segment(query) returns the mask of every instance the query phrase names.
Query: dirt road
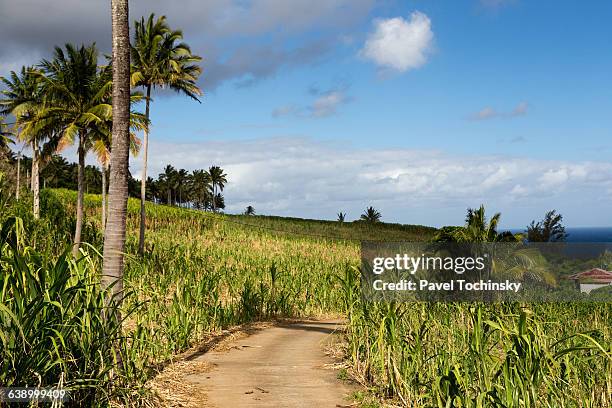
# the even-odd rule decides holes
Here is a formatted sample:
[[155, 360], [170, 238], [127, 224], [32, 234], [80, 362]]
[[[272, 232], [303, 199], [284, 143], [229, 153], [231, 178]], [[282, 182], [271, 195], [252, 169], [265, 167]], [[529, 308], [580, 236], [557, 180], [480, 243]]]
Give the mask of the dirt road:
[[351, 392], [351, 388], [337, 378], [337, 371], [324, 366], [334, 361], [322, 351], [326, 342], [331, 341], [333, 333], [338, 327], [338, 321], [310, 321], [272, 327], [235, 342], [229, 351], [212, 351], [197, 358], [213, 365], [212, 371], [187, 377], [188, 380], [202, 387], [208, 396], [208, 404], [218, 408], [245, 407], [341, 407], [351, 405], [345, 397]]

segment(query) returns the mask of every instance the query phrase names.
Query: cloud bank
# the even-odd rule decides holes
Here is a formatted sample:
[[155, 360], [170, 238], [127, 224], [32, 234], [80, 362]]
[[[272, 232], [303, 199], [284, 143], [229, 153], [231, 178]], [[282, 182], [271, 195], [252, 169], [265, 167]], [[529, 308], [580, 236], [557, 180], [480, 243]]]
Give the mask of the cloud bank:
[[[607, 225], [601, 217], [608, 214], [607, 224], [612, 224], [612, 218], [609, 214], [609, 203], [612, 198], [612, 163], [550, 161], [492, 156], [458, 156], [430, 150], [392, 149], [361, 150], [338, 144], [318, 142], [311, 139], [272, 138], [240, 141], [218, 141], [184, 144], [152, 140], [150, 154], [150, 175], [156, 176], [167, 163], [189, 170], [220, 164], [227, 172], [229, 182], [225, 190], [229, 212], [242, 212], [247, 205], [253, 205], [259, 213], [333, 219], [339, 210], [349, 212], [349, 219], [356, 219], [366, 206], [372, 205], [381, 210], [385, 221], [421, 223], [436, 225], [461, 223], [466, 208], [484, 204], [493, 211], [502, 211], [505, 225], [521, 226], [540, 216], [548, 209], [555, 208], [563, 213], [569, 225]], [[133, 160], [131, 170], [134, 175], [140, 174], [140, 159]]]

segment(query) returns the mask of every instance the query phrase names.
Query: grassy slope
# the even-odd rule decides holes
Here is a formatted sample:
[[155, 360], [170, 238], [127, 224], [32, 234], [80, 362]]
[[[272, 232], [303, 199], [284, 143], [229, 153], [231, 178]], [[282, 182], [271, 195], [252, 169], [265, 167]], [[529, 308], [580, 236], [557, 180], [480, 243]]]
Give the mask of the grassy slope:
[[[358, 223], [339, 224], [332, 222], [264, 217], [231, 216], [147, 203], [147, 229], [146, 252], [143, 258], [136, 256], [139, 209], [139, 200], [130, 199], [128, 206], [127, 266], [125, 276], [125, 288], [133, 293], [128, 299], [128, 307], [146, 302], [133, 316], [130, 323], [139, 337], [135, 344], [133, 359], [145, 367], [165, 360], [200, 341], [213, 331], [239, 323], [278, 316], [308, 316], [343, 312], [341, 278], [359, 264], [359, 239], [428, 239], [434, 230], [430, 228], [381, 224], [371, 227]], [[87, 223], [100, 224], [101, 199], [99, 195], [86, 195], [85, 208]], [[65, 204], [69, 213], [74, 211], [76, 192], [67, 190], [52, 190], [52, 194]]]
[[[281, 235], [312, 238], [316, 240], [325, 238], [352, 241], [424, 241], [435, 234], [436, 228], [419, 225], [408, 225], [393, 223], [382, 223], [371, 224], [360, 222], [349, 222], [341, 223], [334, 221], [272, 216], [252, 216], [219, 214], [163, 205], [156, 205], [147, 201], [146, 210], [149, 215], [148, 226], [165, 224], [168, 220], [176, 218], [196, 222], [204, 220], [220, 223], [225, 223], [229, 228], [274, 235]], [[87, 194], [85, 200], [87, 213], [92, 221], [99, 223], [98, 216], [101, 204], [101, 197], [96, 194]], [[139, 217], [139, 200], [130, 197], [128, 204], [128, 224], [129, 232], [133, 232], [137, 229]], [[77, 195], [74, 191], [59, 189], [53, 191], [65, 202], [74, 203]]]
[[[151, 373], [148, 369], [200, 341], [213, 331], [239, 323], [278, 316], [299, 316], [348, 311], [348, 353], [357, 373], [380, 394], [414, 401], [414, 407], [447, 406], [476, 406], [475, 401], [501, 400], [499, 406], [592, 407], [610, 407], [612, 383], [611, 304], [474, 305], [470, 304], [365, 304], [360, 303], [358, 274], [352, 267], [359, 264], [359, 241], [331, 239], [273, 231], [269, 228], [328, 236], [353, 231], [362, 238], [391, 237], [389, 230], [400, 230], [408, 240], [413, 227], [381, 226], [363, 230], [363, 225], [263, 217], [224, 216], [164, 206], [148, 205], [147, 251], [143, 258], [128, 255], [125, 281], [128, 292], [126, 308], [136, 308], [129, 321], [130, 347], [123, 358], [133, 366], [129, 381], [145, 381]], [[135, 253], [138, 222], [138, 200], [129, 200], [128, 254]], [[88, 221], [99, 224], [100, 196], [87, 195]], [[69, 206], [74, 206], [75, 192], [58, 190], [51, 192]], [[94, 259], [91, 271], [99, 270], [98, 260]], [[427, 234], [411, 236], [422, 239], [428, 238]]]

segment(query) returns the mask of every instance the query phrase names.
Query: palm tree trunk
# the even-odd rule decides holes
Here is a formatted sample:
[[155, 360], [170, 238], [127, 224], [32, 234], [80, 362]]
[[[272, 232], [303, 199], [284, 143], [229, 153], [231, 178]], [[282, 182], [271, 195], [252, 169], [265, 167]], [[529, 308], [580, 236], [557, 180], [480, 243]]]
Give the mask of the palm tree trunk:
[[150, 105], [151, 85], [147, 86], [146, 99], [145, 115], [147, 123], [144, 131], [143, 150], [143, 165], [141, 179], [141, 192], [140, 215], [139, 247], [138, 252], [141, 257], [144, 253], [145, 235], [145, 228], [146, 214], [145, 210], [146, 190], [147, 171], [148, 151], [148, 143], [149, 125], [148, 125], [150, 113]]
[[77, 198], [76, 219], [76, 223], [73, 248], [72, 252], [75, 257], [77, 256], [79, 251], [81, 240], [83, 219], [84, 215], [83, 207], [84, 197], [84, 181], [85, 159], [85, 145], [84, 136], [82, 132], [79, 132], [78, 158], [77, 175]]
[[20, 164], [21, 160], [21, 154], [19, 151], [17, 158], [17, 173], [16, 192], [16, 200], [18, 201], [20, 197], [20, 172], [21, 168]]
[[214, 181], [212, 185], [213, 192], [212, 197], [212, 204], [213, 212], [216, 212], [216, 200], [215, 195], [216, 187]]
[[40, 210], [39, 187], [39, 157], [38, 144], [35, 139], [33, 142], [33, 148], [32, 171], [32, 180], [33, 202], [33, 214], [35, 219], [39, 219], [40, 215]]
[[102, 287], [106, 289], [112, 285], [112, 291], [117, 301], [121, 301], [123, 293], [123, 274], [124, 264], [123, 253], [125, 245], [128, 187], [128, 175], [130, 138], [129, 131], [130, 107], [130, 50], [128, 0], [111, 0], [112, 18], [112, 59], [113, 63], [112, 112], [113, 121], [109, 189], [107, 226], [105, 231]]
[[34, 176], [33, 178], [34, 172], [35, 160], [34, 160], [36, 148], [36, 143], [37, 142], [33, 141], [31, 142], [32, 152], [31, 172], [31, 175], [28, 176], [30, 187], [30, 191], [33, 192], [34, 190]]
[[102, 232], [104, 233], [105, 228], [106, 224], [106, 196], [107, 192], [106, 183], [106, 166], [102, 164], [101, 168], [102, 184], [102, 190], [101, 194], [102, 200]]

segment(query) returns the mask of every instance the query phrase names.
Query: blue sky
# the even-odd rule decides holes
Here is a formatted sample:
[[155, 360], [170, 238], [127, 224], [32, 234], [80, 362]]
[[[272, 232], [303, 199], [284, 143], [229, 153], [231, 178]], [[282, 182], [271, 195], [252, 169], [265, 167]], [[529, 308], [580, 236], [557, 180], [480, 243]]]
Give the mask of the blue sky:
[[[167, 162], [190, 170], [218, 163], [227, 169], [230, 182], [226, 192], [229, 212], [237, 212], [252, 203], [259, 213], [331, 218], [341, 209], [355, 219], [368, 204], [378, 207], [387, 221], [440, 225], [461, 223], [466, 208], [484, 203], [490, 210], [503, 212], [502, 223], [510, 227], [522, 226], [553, 208], [559, 209], [570, 226], [612, 225], [612, 48], [611, 2], [495, 0], [434, 1], [310, 0], [186, 1], [181, 8], [159, 0], [133, 2], [132, 17], [153, 11], [167, 15], [170, 25], [185, 29], [185, 39], [205, 60], [201, 84], [206, 95], [201, 104], [165, 92], [157, 93], [152, 107], [151, 174], [156, 175]], [[64, 15], [47, 15], [48, 32], [42, 37], [31, 36], [27, 53], [15, 46], [0, 54], [0, 71], [45, 54], [48, 42], [96, 40], [103, 50], [108, 45], [107, 12], [92, 3], [64, 0], [66, 10], [94, 15], [88, 28], [60, 29]], [[6, 0], [0, 0], [0, 12], [18, 17], [20, 12]], [[137, 157], [132, 164], [132, 172], [139, 175], [140, 163]]]
[[[541, 158], [604, 160], [610, 159], [610, 134], [612, 126], [612, 56], [609, 41], [612, 35], [608, 17], [612, 15], [612, 3], [591, 1], [588, 8], [578, 2], [521, 2], [517, 0], [504, 5], [485, 7], [474, 1], [445, 2], [437, 1], [414, 1], [374, 8], [369, 16], [349, 31], [337, 33], [351, 38], [350, 44], [339, 43], [319, 63], [292, 68], [281, 68], [279, 74], [248, 87], [237, 87], [232, 80], [207, 93], [201, 106], [183, 98], [160, 100], [154, 107], [155, 123], [176, 127], [175, 114], [186, 122], [179, 134], [167, 135], [182, 140], [203, 140], [221, 132], [227, 138], [269, 137], [270, 133], [305, 135], [319, 139], [342, 139], [363, 147], [393, 146], [442, 149], [468, 153], [499, 153]], [[358, 56], [375, 18], [409, 17], [416, 9], [430, 17], [434, 36], [433, 49], [425, 65], [417, 69], [380, 76], [380, 67]], [[350, 101], [338, 105], [337, 114], [324, 118], [301, 117], [293, 115], [276, 119], [271, 116], [273, 110], [286, 105], [307, 106], [317, 98], [308, 92], [312, 86], [322, 90], [343, 89]], [[509, 112], [522, 102], [527, 104], [527, 114], [513, 118], [496, 117], [478, 121], [467, 119], [472, 115], [489, 107], [500, 112]], [[307, 41], [320, 34], [316, 29], [299, 36], [298, 40]], [[197, 115], [200, 126], [194, 125], [191, 115]]]

